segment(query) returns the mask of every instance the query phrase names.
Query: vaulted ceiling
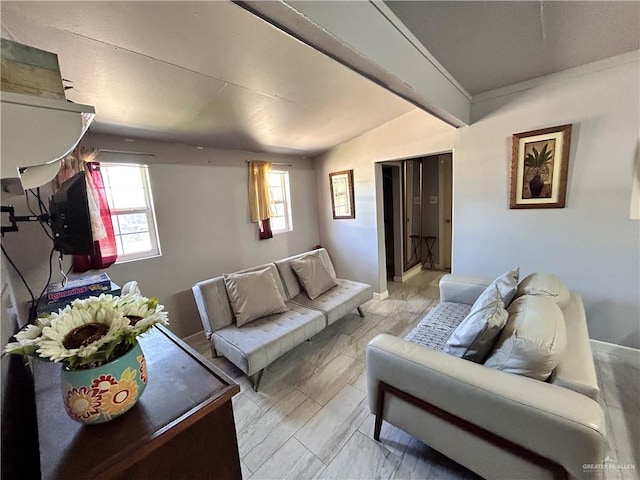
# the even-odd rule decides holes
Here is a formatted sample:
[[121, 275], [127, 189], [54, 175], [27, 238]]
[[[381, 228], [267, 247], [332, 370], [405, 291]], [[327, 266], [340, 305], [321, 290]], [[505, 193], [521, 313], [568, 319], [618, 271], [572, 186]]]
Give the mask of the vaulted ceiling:
[[[313, 155], [348, 140], [417, 107], [391, 92], [388, 81], [365, 77], [270, 24], [268, 17], [259, 18], [235, 3], [224, 1], [196, 2], [103, 2], [99, 1], [59, 2], [19, 2], [1, 1], [2, 37], [58, 54], [63, 77], [72, 81], [73, 89], [66, 91], [69, 100], [94, 106], [97, 113], [92, 131], [221, 148]], [[639, 48], [640, 2], [385, 2], [392, 19], [411, 41], [419, 43], [471, 94], [522, 81]], [[433, 118], [434, 129], [451, 127]], [[357, 19], [341, 19], [349, 24], [356, 25]], [[331, 9], [333, 2], [326, 2], [321, 8]]]

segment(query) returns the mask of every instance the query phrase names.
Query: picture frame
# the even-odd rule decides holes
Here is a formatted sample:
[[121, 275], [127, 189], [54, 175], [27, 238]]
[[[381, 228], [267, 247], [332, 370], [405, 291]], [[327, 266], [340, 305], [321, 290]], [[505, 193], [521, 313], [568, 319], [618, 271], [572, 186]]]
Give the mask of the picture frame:
[[572, 125], [568, 124], [548, 128], [513, 134], [512, 149], [510, 199], [510, 209], [547, 208], [565, 208]]
[[353, 180], [353, 170], [345, 170], [343, 171], [329, 173], [329, 178], [331, 197], [332, 210], [334, 219], [355, 219], [355, 213], [354, 189]]

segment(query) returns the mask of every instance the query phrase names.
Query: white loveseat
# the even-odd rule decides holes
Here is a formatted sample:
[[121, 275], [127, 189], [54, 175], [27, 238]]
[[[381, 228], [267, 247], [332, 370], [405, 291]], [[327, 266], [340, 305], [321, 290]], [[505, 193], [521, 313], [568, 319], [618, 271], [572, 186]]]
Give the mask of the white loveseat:
[[[223, 275], [197, 283], [192, 289], [206, 335], [211, 344], [214, 357], [220, 353], [249, 376], [257, 374], [253, 389], [258, 389], [264, 369], [278, 358], [355, 309], [364, 317], [360, 306], [373, 297], [372, 287], [366, 284], [337, 278], [334, 267], [326, 250], [322, 248], [234, 273], [247, 273], [267, 270], [271, 272], [287, 310], [259, 318], [241, 326], [237, 325]], [[308, 255], [317, 256], [337, 285], [312, 300], [303, 290], [290, 262]], [[262, 292], [256, 291], [251, 295], [259, 296]]]
[[[598, 401], [599, 391], [587, 331], [586, 319], [581, 297], [572, 291], [562, 311], [566, 333], [566, 347], [559, 363], [547, 381], [543, 381], [495, 369], [399, 338], [384, 334], [375, 337], [367, 347], [368, 400], [371, 412], [376, 415], [375, 438], [379, 439], [383, 420], [400, 428], [457, 462], [488, 479], [499, 478], [511, 479], [590, 478], [598, 471], [593, 465], [602, 464], [605, 449], [604, 416]], [[441, 303], [430, 312], [421, 323], [423, 327], [429, 323], [446, 330], [438, 318], [448, 308], [455, 310], [457, 304], [467, 311], [490, 281], [447, 274], [440, 282]]]

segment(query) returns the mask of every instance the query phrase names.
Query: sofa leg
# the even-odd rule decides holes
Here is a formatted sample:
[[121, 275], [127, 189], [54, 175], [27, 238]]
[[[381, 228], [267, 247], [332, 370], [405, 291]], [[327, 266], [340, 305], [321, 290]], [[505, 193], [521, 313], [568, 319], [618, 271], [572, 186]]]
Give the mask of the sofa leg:
[[258, 392], [259, 387], [264, 371], [264, 369], [261, 369], [256, 375], [256, 377], [254, 381], [254, 391]]
[[383, 418], [383, 414], [384, 400], [385, 392], [381, 384], [378, 387], [378, 391], [376, 407], [375, 418], [374, 433], [373, 437], [375, 441], [380, 441], [380, 435], [382, 424]]
[[362, 306], [358, 306], [357, 308], [358, 314], [359, 312], [360, 317], [364, 318], [365, 316], [365, 315], [361, 307]]
[[211, 344], [211, 349], [213, 359], [218, 357], [218, 353], [213, 344]]
[[383, 420], [381, 416], [376, 416], [375, 419], [374, 433], [373, 437], [375, 441], [380, 441], [380, 435], [381, 431], [382, 423]]

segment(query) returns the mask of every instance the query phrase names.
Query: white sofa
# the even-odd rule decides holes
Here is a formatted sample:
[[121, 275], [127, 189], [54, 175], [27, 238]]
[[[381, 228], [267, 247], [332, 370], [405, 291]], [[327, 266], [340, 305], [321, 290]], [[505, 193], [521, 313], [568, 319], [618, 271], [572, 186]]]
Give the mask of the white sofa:
[[[510, 479], [591, 478], [597, 470], [593, 465], [602, 463], [606, 444], [603, 413], [598, 401], [599, 390], [587, 332], [586, 320], [581, 297], [571, 291], [568, 303], [562, 310], [565, 321], [567, 344], [559, 363], [547, 381], [543, 381], [495, 369], [422, 346], [411, 341], [383, 334], [374, 338], [367, 347], [368, 396], [370, 409], [376, 416], [374, 436], [378, 441], [383, 420], [404, 430], [433, 448], [484, 477]], [[490, 281], [447, 274], [440, 282], [441, 303], [421, 321], [423, 328], [428, 322], [438, 323], [438, 315], [448, 308], [471, 306]]]
[[[334, 267], [326, 250], [322, 248], [234, 273], [243, 273], [269, 269], [275, 278], [278, 290], [288, 309], [286, 312], [269, 315], [238, 327], [236, 323], [225, 285], [224, 276], [220, 276], [197, 283], [192, 289], [207, 338], [210, 342], [214, 357], [220, 353], [249, 376], [257, 375], [253, 388], [257, 390], [265, 368], [278, 358], [355, 309], [364, 317], [360, 306], [372, 298], [372, 287], [366, 284], [337, 278]], [[313, 300], [303, 291], [296, 275], [291, 266], [291, 261], [307, 255], [317, 255], [337, 285]]]

